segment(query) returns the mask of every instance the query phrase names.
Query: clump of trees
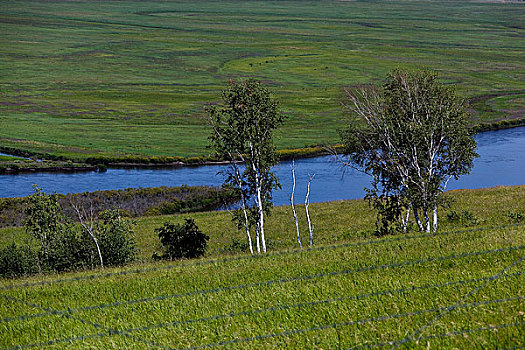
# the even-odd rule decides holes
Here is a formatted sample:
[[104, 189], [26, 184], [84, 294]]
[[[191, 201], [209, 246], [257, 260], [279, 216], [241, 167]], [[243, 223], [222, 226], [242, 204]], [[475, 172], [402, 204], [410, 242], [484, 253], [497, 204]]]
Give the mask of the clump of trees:
[[[208, 110], [210, 123], [213, 129], [210, 139], [217, 156], [231, 162], [226, 177], [225, 185], [235, 188], [239, 191], [241, 208], [234, 212], [234, 219], [238, 224], [239, 228], [245, 228], [250, 252], [254, 253], [250, 229], [255, 228], [255, 236], [257, 253], [266, 252], [266, 245], [264, 221], [265, 215], [269, 214], [272, 207], [272, 191], [280, 186], [278, 179], [271, 171], [271, 167], [277, 163], [278, 159], [273, 141], [273, 132], [284, 123], [284, 118], [279, 109], [278, 102], [266, 88], [259, 82], [255, 80], [248, 80], [238, 83], [231, 81], [227, 90], [223, 91], [221, 106], [211, 106]], [[238, 162], [243, 162], [244, 168], [239, 167]]]
[[120, 210], [107, 210], [95, 216], [92, 207], [87, 208], [71, 203], [76, 208], [80, 221], [80, 225], [74, 223], [64, 215], [57, 194], [46, 194], [40, 188], [35, 188], [34, 194], [28, 197], [27, 205], [25, 209], [26, 219], [24, 224], [27, 233], [39, 243], [29, 242], [21, 245], [13, 243], [6, 248], [0, 251], [0, 275], [7, 277], [12, 277], [47, 271], [65, 271], [108, 266], [123, 265], [135, 259], [136, 247], [133, 233], [132, 222], [122, 217]]
[[383, 233], [407, 229], [411, 211], [420, 230], [430, 232], [431, 228], [435, 232], [438, 227], [438, 207], [442, 202], [441, 195], [450, 179], [469, 173], [476, 155], [476, 144], [467, 123], [467, 110], [464, 101], [457, 96], [453, 87], [445, 85], [439, 82], [436, 74], [426, 71], [407, 71], [395, 70], [389, 74], [385, 84], [381, 87], [368, 86], [353, 90], [346, 90], [344, 104], [350, 113], [347, 127], [341, 134], [347, 156], [345, 164], [372, 176], [372, 185], [367, 189], [367, 197], [378, 212], [378, 230]]

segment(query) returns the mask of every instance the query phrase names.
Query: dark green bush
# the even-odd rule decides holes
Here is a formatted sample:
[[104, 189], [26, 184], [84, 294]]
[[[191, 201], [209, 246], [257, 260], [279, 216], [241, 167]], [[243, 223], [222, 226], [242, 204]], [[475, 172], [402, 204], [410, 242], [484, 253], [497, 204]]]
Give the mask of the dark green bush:
[[455, 212], [457, 211], [452, 210], [447, 213], [446, 217], [449, 222], [452, 222], [459, 223], [465, 226], [475, 225], [479, 223], [478, 217], [477, 219], [474, 215], [474, 214], [466, 210], [460, 213]]
[[176, 224], [165, 222], [162, 227], [154, 229], [158, 235], [164, 248], [164, 253], [160, 256], [155, 253], [153, 257], [157, 259], [168, 259], [195, 258], [204, 255], [209, 237], [200, 231], [192, 218], [186, 218], [184, 224]]
[[525, 216], [522, 214], [518, 212], [511, 212], [509, 211], [506, 216], [510, 219], [511, 222], [515, 223], [519, 223], [523, 220]]
[[91, 250], [91, 243], [90, 238], [79, 233], [73, 225], [68, 225], [54, 235], [47, 246], [47, 252], [40, 251], [41, 261], [44, 263], [43, 270], [52, 270], [57, 272], [72, 271], [88, 267], [94, 267]]
[[133, 233], [133, 225], [131, 221], [124, 219], [120, 210], [109, 210], [101, 213], [97, 226], [98, 240], [102, 254], [103, 261], [106, 266], [114, 266], [123, 265], [134, 260], [136, 255], [136, 245]]
[[24, 246], [18, 246], [14, 242], [0, 250], [0, 276], [5, 277], [10, 277], [10, 278], [33, 274], [38, 272], [37, 254], [28, 245]]

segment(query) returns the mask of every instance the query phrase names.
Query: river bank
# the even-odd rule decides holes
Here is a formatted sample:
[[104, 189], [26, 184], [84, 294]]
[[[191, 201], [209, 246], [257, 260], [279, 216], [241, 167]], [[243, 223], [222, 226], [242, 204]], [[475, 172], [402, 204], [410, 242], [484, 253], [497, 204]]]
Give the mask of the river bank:
[[[36, 152], [26, 149], [7, 146], [0, 146], [0, 152], [17, 157], [25, 158], [24, 162], [0, 159], [0, 174], [10, 174], [44, 172], [53, 172], [57, 173], [103, 171], [107, 169], [155, 168], [159, 169], [216, 165], [224, 165], [230, 163], [210, 155], [189, 157], [163, 156], [128, 155], [118, 156], [105, 156], [95, 155], [81, 159], [73, 157], [69, 158], [48, 153]], [[324, 156], [330, 153], [327, 148], [341, 149], [342, 145], [316, 145], [312, 146], [294, 149], [286, 149], [278, 150], [278, 154], [281, 161]], [[491, 123], [479, 123], [472, 128], [476, 134], [483, 132], [501, 130], [525, 126], [525, 118], [499, 121]], [[43, 160], [38, 163], [36, 159]]]

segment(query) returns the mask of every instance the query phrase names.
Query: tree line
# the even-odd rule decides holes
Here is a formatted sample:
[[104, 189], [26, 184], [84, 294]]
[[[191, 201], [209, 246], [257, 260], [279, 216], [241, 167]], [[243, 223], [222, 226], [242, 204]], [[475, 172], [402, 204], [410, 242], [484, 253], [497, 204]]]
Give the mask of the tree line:
[[[382, 86], [365, 86], [354, 89], [346, 89], [342, 103], [348, 113], [347, 124], [340, 132], [343, 150], [339, 155], [333, 147], [331, 151], [340, 163], [371, 176], [371, 185], [365, 189], [370, 205], [377, 211], [377, 233], [384, 234], [409, 230], [412, 215], [418, 230], [423, 231], [438, 231], [438, 206], [445, 204], [442, 195], [450, 179], [470, 173], [476, 155], [476, 143], [473, 138], [473, 131], [468, 125], [468, 113], [465, 101], [456, 94], [454, 87], [439, 82], [437, 74], [427, 71], [409, 71], [395, 70], [390, 73]], [[241, 200], [240, 208], [232, 214], [239, 228], [245, 230], [250, 251], [253, 255], [252, 231], [255, 235], [256, 253], [266, 252], [264, 222], [264, 217], [270, 213], [272, 206], [272, 191], [281, 186], [270, 168], [278, 162], [272, 136], [275, 130], [284, 123], [285, 118], [278, 108], [278, 102], [268, 89], [256, 80], [249, 79], [241, 82], [232, 81], [223, 93], [222, 104], [208, 108], [209, 119], [214, 133], [210, 137], [217, 156], [230, 161], [230, 167], [226, 174], [225, 186], [235, 187], [240, 193]], [[302, 247], [293, 201], [293, 192], [295, 188], [295, 167], [292, 171], [294, 185], [290, 199], [296, 224], [298, 244]], [[311, 222], [308, 220], [311, 245], [313, 243]]]

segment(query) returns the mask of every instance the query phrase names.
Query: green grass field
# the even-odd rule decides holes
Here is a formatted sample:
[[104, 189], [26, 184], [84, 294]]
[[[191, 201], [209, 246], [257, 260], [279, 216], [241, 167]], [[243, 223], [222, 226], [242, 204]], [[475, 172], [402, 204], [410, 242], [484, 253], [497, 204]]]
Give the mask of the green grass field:
[[[449, 192], [455, 203], [442, 214], [442, 228], [437, 234], [413, 233], [379, 238], [372, 236], [373, 215], [362, 200], [312, 204], [317, 243], [313, 249], [295, 250], [292, 218], [286, 207], [277, 207], [266, 229], [274, 243], [269, 254], [254, 257], [224, 252], [233, 230], [224, 212], [192, 214], [202, 229], [211, 236], [210, 251], [204, 259], [164, 263], [144, 263], [122, 268], [0, 281], [0, 348], [74, 348], [193, 349], [216, 348], [278, 349], [287, 348], [345, 349], [381, 347], [435, 349], [471, 348], [515, 348], [525, 345], [524, 274], [525, 222], [510, 221], [509, 212], [523, 212], [525, 205], [525, 186]], [[152, 244], [150, 230], [160, 218], [146, 218], [139, 221], [138, 241], [142, 248]], [[445, 213], [450, 210], [471, 212], [471, 218], [464, 222], [448, 222]], [[14, 229], [2, 229], [0, 233], [4, 240]]]
[[275, 93], [290, 118], [280, 132], [277, 142], [279, 148], [338, 142], [337, 129], [342, 127], [340, 99], [342, 87], [366, 83], [379, 83], [392, 68], [429, 68], [438, 71], [445, 82], [455, 84], [464, 97], [473, 99], [474, 123], [523, 117], [525, 91], [524, 36], [525, 4], [517, 2], [345, 1], [228, 1], [103, 1], [3, 1], [0, 10], [0, 69], [0, 146], [9, 147], [79, 159], [95, 155], [111, 157], [125, 154], [186, 156], [205, 155], [209, 131], [204, 110], [205, 103], [218, 101], [222, 90], [231, 78], [255, 77], [266, 82]]

